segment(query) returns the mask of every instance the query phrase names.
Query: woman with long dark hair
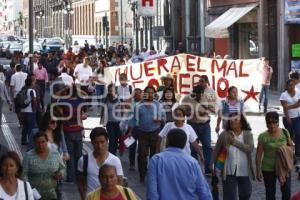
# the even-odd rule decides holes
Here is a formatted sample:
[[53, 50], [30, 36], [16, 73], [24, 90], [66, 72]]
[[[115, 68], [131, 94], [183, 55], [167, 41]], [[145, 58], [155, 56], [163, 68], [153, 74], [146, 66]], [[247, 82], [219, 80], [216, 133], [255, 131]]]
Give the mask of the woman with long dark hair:
[[40, 126], [40, 130], [46, 133], [46, 134], [48, 138], [48, 147], [54, 150], [57, 150], [61, 155], [63, 160], [65, 161], [69, 160], [69, 155], [64, 136], [64, 133], [62, 129], [62, 122], [54, 119], [60, 117], [60, 114], [56, 111], [53, 112], [53, 113], [54, 117], [53, 115], [52, 117], [50, 112], [46, 112], [42, 119]]
[[176, 98], [175, 97], [175, 93], [173, 88], [172, 87], [168, 87], [163, 90], [163, 92], [162, 97], [160, 101], [160, 102], [163, 106], [164, 109], [166, 113], [166, 123], [168, 122], [172, 122], [174, 121], [172, 116], [172, 112], [174, 107], [177, 102]]
[[238, 91], [237, 87], [233, 86], [232, 86], [228, 88], [228, 95], [225, 99], [221, 101], [221, 108], [219, 112], [218, 111], [217, 125], [215, 129], [216, 132], [218, 133], [220, 129], [220, 124], [222, 120], [222, 129], [226, 130], [227, 120], [228, 122], [228, 116], [232, 113], [238, 113], [243, 114], [244, 112], [244, 101], [238, 97]]
[[[237, 192], [240, 199], [246, 200], [251, 198], [252, 187], [250, 178], [254, 179], [255, 177], [251, 156], [254, 149], [253, 135], [250, 127], [243, 114], [239, 113], [231, 113], [228, 117], [226, 128], [220, 135], [217, 141], [215, 148], [213, 152], [212, 161], [215, 164], [212, 169], [215, 176], [217, 169], [221, 170], [222, 177], [223, 183], [223, 200], [237, 200]], [[223, 154], [225, 159], [220, 160], [220, 155]]]

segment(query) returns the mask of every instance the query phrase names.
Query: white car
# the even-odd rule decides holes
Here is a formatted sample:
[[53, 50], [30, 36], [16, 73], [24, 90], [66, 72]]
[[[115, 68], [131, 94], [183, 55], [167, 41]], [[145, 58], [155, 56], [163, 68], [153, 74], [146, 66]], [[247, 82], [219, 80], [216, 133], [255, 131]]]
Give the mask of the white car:
[[[41, 44], [34, 42], [33, 47], [33, 52], [41, 52], [42, 51], [42, 47]], [[28, 53], [29, 51], [29, 43], [24, 43], [23, 46], [23, 53]]]

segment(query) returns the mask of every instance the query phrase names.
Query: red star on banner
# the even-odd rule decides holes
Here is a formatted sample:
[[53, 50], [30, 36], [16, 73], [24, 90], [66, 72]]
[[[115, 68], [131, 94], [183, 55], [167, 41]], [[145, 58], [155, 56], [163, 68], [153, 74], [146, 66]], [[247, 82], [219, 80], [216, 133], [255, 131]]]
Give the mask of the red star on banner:
[[261, 92], [255, 92], [254, 89], [253, 84], [250, 90], [251, 91], [241, 90], [241, 91], [245, 93], [247, 95], [244, 100], [245, 103], [248, 99], [252, 98], [256, 101], [258, 101], [256, 98], [256, 96]]

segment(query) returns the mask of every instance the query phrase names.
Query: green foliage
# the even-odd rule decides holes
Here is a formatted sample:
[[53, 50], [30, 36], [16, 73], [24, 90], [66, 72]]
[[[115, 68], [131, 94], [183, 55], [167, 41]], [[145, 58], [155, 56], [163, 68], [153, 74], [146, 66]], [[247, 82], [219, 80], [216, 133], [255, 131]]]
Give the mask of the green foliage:
[[24, 18], [22, 12], [17, 13], [19, 14], [19, 15], [17, 19], [19, 25], [22, 26], [24, 21]]

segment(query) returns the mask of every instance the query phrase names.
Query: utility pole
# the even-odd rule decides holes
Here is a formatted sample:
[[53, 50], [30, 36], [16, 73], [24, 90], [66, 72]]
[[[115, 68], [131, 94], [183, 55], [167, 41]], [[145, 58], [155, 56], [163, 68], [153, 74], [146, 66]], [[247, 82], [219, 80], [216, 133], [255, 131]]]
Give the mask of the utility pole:
[[201, 53], [204, 54], [205, 52], [205, 2], [204, 0], [200, 0], [200, 18], [201, 26], [200, 24], [201, 38]]
[[153, 17], [149, 17], [149, 29], [150, 35], [149, 33], [150, 43], [150, 49], [153, 45], [153, 40], [152, 31], [153, 21]]
[[33, 0], [29, 0], [29, 60], [30, 72], [33, 72], [33, 59], [32, 61], [33, 53]]
[[123, 0], [120, 0], [120, 10], [121, 14], [120, 12], [121, 22], [120, 20], [121, 28], [121, 44], [125, 43], [124, 42], [123, 39], [124, 41], [123, 34]]
[[135, 40], [136, 50], [139, 49], [139, 44], [138, 31], [139, 27], [138, 26], [138, 21], [139, 17], [138, 19], [136, 12], [137, 7], [137, 3], [135, 2], [132, 3], [132, 8], [131, 8], [133, 12], [133, 20], [135, 35]]
[[145, 47], [148, 51], [148, 17], [143, 17], [144, 19], [144, 24], [145, 38]]
[[[158, 30], [159, 24], [159, 8], [160, 8], [159, 4], [159, 0], [157, 0], [156, 3], [157, 3], [156, 7], [157, 11], [156, 16], [157, 14], [156, 19], [156, 26]], [[157, 35], [157, 53], [159, 49], [159, 35]]]

